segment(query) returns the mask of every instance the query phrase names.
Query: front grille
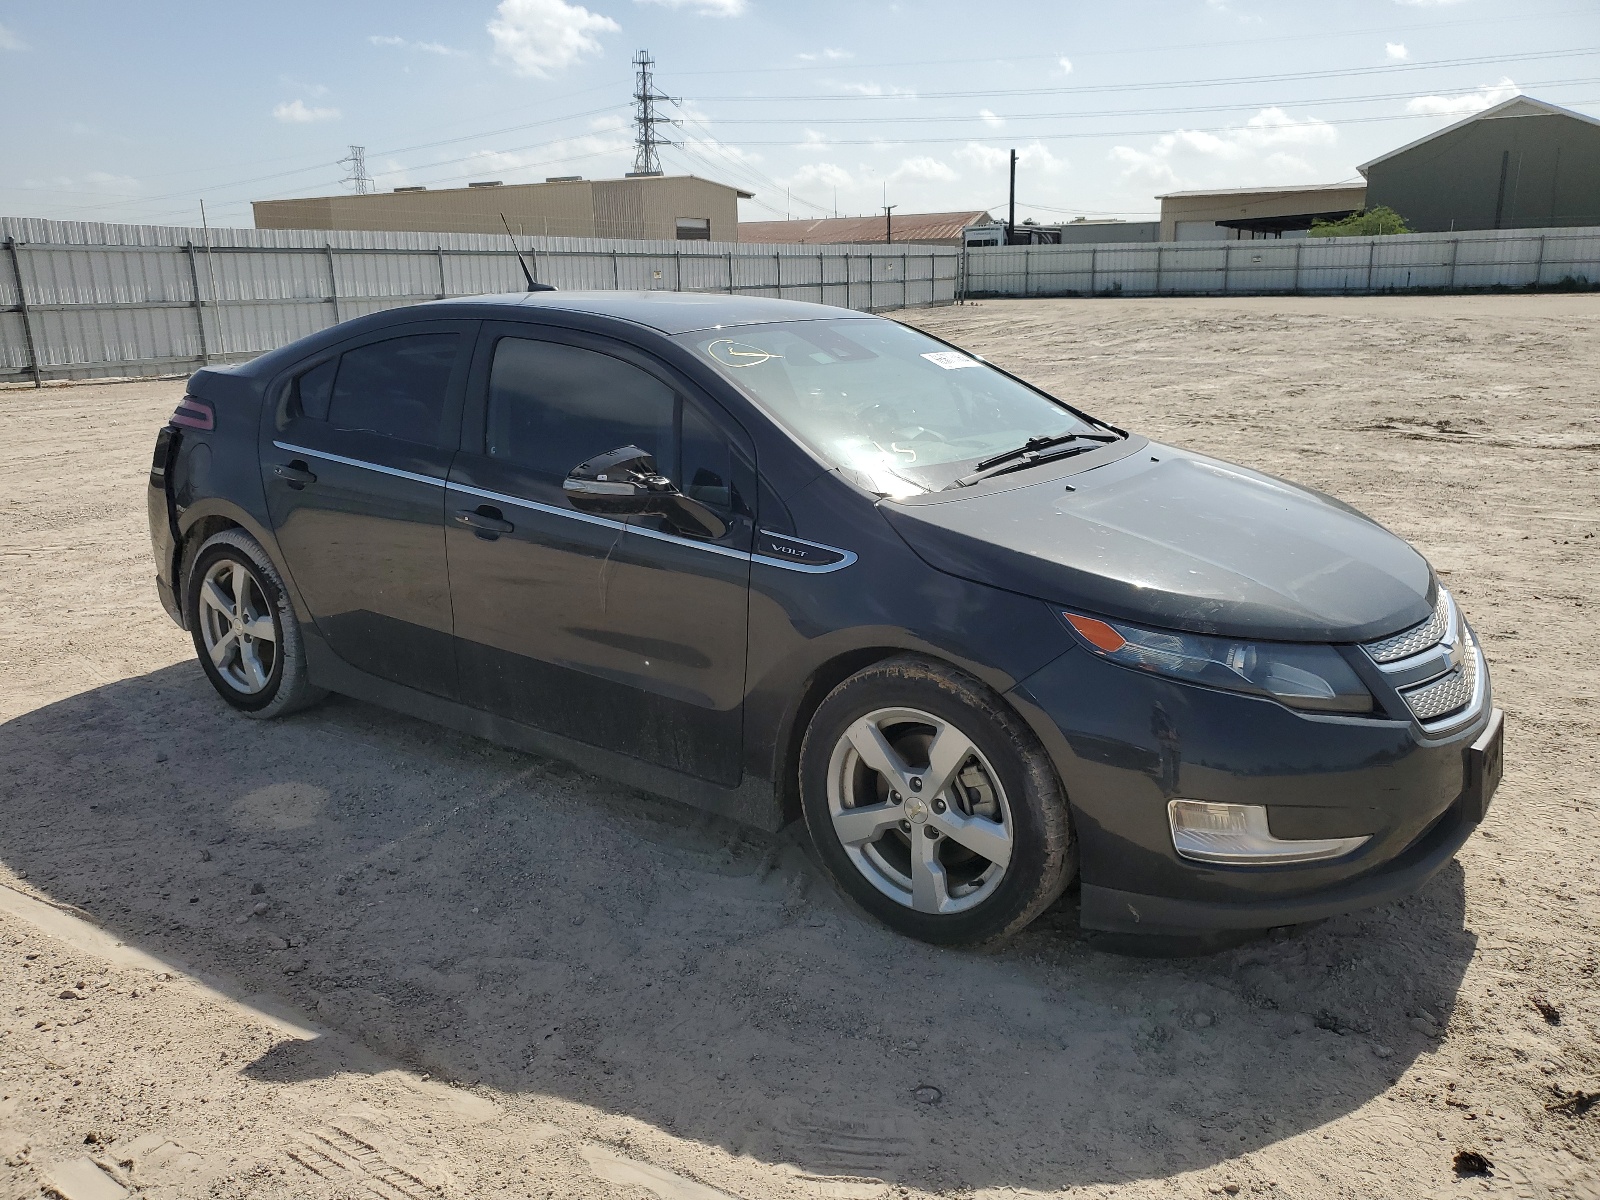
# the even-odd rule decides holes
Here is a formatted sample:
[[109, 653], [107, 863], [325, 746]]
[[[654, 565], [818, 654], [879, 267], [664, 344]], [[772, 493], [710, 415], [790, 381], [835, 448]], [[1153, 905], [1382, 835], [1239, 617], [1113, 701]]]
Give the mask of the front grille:
[[1426, 727], [1471, 709], [1477, 698], [1480, 670], [1478, 652], [1470, 631], [1446, 589], [1439, 587], [1433, 614], [1427, 621], [1363, 647], [1368, 655], [1391, 680], [1416, 719]]
[[1450, 608], [1448, 593], [1442, 587], [1437, 590], [1436, 604], [1433, 614], [1424, 622], [1379, 641], [1366, 644], [1365, 648], [1370, 657], [1379, 664], [1397, 661], [1429, 649], [1443, 639], [1448, 629]]
[[1475, 698], [1477, 679], [1475, 653], [1472, 653], [1467, 664], [1431, 682], [1401, 693], [1418, 720], [1427, 723], [1469, 706]]

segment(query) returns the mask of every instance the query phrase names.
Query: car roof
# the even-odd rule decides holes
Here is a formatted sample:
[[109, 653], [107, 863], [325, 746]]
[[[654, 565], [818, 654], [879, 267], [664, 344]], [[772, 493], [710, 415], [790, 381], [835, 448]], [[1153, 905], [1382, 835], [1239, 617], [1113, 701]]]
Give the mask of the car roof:
[[547, 291], [458, 298], [419, 306], [431, 310], [461, 305], [564, 311], [621, 319], [671, 335], [723, 327], [779, 322], [847, 318], [872, 319], [869, 314], [829, 305], [752, 296], [655, 290], [649, 291]]

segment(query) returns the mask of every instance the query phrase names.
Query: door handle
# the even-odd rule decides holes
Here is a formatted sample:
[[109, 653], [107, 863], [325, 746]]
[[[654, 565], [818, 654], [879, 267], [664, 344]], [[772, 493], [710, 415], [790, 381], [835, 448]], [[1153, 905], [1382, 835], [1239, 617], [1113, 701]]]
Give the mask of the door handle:
[[514, 525], [504, 519], [499, 509], [489, 505], [482, 505], [474, 510], [457, 510], [454, 520], [460, 525], [473, 529], [476, 536], [491, 540], [500, 535], [514, 532]]
[[304, 462], [297, 460], [288, 464], [278, 464], [273, 467], [273, 474], [286, 481], [290, 487], [298, 490], [308, 484], [316, 482], [317, 476], [305, 467]]

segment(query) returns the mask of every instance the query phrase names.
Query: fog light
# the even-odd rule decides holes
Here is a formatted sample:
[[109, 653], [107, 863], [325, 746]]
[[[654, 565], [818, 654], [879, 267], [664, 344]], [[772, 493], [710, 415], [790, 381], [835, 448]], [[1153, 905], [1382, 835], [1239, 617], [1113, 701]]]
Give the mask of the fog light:
[[1274, 837], [1269, 829], [1267, 809], [1263, 806], [1176, 799], [1169, 801], [1168, 808], [1174, 846], [1179, 856], [1195, 861], [1234, 864], [1284, 864], [1325, 860], [1345, 856], [1370, 840], [1370, 835], [1340, 838], [1284, 840]]

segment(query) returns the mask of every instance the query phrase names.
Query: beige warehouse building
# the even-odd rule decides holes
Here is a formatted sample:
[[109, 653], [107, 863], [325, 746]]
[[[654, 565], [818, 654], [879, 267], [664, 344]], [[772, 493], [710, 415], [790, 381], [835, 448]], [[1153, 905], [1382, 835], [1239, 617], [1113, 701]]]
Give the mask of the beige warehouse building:
[[1243, 240], [1305, 235], [1315, 220], [1337, 220], [1366, 207], [1366, 186], [1363, 182], [1293, 187], [1251, 188], [1176, 192], [1156, 197], [1161, 203], [1160, 241]]
[[418, 231], [504, 234], [507, 223], [513, 232], [528, 235], [636, 239], [739, 241], [737, 200], [752, 197], [749, 192], [692, 176], [638, 176], [620, 179], [586, 180], [576, 177], [551, 179], [539, 184], [504, 184], [490, 180], [450, 189], [400, 188], [391, 192], [260, 201], [253, 203], [255, 226], [260, 229]]

